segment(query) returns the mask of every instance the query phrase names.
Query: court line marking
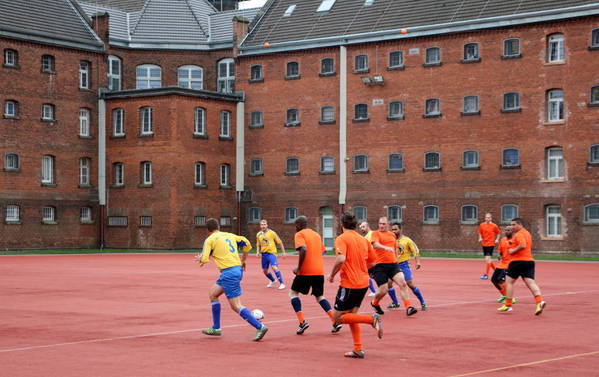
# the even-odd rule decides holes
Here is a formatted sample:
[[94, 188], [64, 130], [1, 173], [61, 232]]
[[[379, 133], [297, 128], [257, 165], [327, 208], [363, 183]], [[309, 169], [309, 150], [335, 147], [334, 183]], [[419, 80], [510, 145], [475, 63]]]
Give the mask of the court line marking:
[[[134, 335], [122, 336], [110, 338], [102, 338], [60, 343], [51, 344], [20, 347], [5, 349], [0, 349], [0, 353], [4, 353], [58, 347], [73, 345], [98, 343], [105, 342], [143, 338], [177, 334], [194, 332], [198, 332], [202, 330], [200, 327], [195, 329], [191, 329], [168, 331]], [[470, 304], [491, 303], [488, 299], [487, 300], [469, 301], [463, 301], [429, 306], [429, 308], [435, 308]], [[584, 291], [564, 292], [545, 295], [543, 297], [550, 297], [570, 295], [599, 293], [599, 290], [588, 290]], [[294, 318], [279, 320], [264, 322], [266, 324], [293, 322], [298, 320]], [[222, 326], [222, 328], [234, 328], [247, 326], [247, 323], [241, 323], [232, 325]], [[311, 320], [316, 319], [329, 318], [324, 316], [315, 316], [306, 318]], [[364, 314], [369, 312], [360, 312]]]
[[594, 355], [599, 353], [599, 351], [590, 352], [577, 354], [568, 355], [560, 357], [549, 359], [542, 360], [531, 362], [526, 363], [516, 364], [508, 366], [496, 368], [471, 372], [465, 374], [453, 375], [450, 377], [462, 377], [475, 375], [493, 372], [499, 371], [521, 367], [537, 365], [550, 362], [564, 360], [574, 358]]

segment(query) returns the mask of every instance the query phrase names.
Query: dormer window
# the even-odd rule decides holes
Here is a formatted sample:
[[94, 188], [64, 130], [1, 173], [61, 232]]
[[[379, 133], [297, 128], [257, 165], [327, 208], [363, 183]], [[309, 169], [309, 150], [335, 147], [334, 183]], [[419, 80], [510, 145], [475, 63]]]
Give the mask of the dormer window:
[[291, 16], [296, 7], [295, 3], [294, 5], [289, 6], [284, 13], [283, 17], [287, 17]]

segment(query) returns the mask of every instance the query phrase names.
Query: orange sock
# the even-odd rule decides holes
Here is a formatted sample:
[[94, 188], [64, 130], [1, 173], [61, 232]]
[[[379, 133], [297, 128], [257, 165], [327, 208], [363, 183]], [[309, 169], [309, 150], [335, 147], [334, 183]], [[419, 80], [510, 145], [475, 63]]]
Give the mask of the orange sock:
[[331, 310], [327, 312], [328, 315], [333, 323], [335, 323], [334, 315], [333, 314], [333, 310]]
[[360, 327], [357, 323], [352, 323], [349, 325], [351, 330], [354, 343], [354, 350], [358, 351], [362, 350], [361, 336], [361, 332]]
[[486, 263], [485, 275], [489, 275], [489, 271], [491, 267], [489, 262]]
[[303, 313], [301, 312], [296, 312], [296, 315], [300, 323], [303, 323], [305, 321], [303, 315]]
[[379, 305], [379, 299], [375, 298], [374, 298], [372, 302], [374, 305]]
[[500, 292], [502, 296], [506, 296], [506, 286], [504, 282], [501, 286]]
[[407, 308], [411, 306], [412, 306], [411, 303], [411, 302], [408, 298], [407, 300], [403, 300], [404, 307]]
[[340, 323], [347, 324], [360, 324], [358, 323], [372, 324], [373, 322], [373, 317], [368, 315], [364, 315], [352, 313], [348, 313], [343, 315], [340, 317]]
[[542, 300], [543, 302], [542, 296], [540, 295], [536, 296], [535, 297], [535, 301], [537, 304], [541, 302]]
[[513, 302], [512, 298], [506, 298], [505, 303], [506, 306], [511, 307]]
[[496, 266], [494, 262], [490, 262], [490, 265], [491, 269], [495, 270], [496, 268]]

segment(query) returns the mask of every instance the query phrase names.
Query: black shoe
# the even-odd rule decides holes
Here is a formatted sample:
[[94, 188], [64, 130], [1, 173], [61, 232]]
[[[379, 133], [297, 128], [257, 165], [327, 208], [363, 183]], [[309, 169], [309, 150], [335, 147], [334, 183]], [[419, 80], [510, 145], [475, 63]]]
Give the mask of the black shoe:
[[406, 309], [406, 314], [407, 316], [411, 316], [417, 313], [419, 311], [413, 307], [411, 306]]
[[397, 302], [397, 305], [396, 303], [392, 303], [388, 305], [387, 308], [388, 309], [395, 309], [400, 308], [400, 306]]
[[309, 323], [307, 321], [303, 321], [305, 322], [300, 323], [296, 331], [296, 334], [300, 335], [304, 333], [305, 330], [309, 327]]
[[344, 354], [345, 357], [351, 358], [364, 359], [365, 355], [365, 352], [361, 350], [358, 351], [354, 350]]
[[382, 315], [384, 314], [384, 312], [381, 307], [380, 305], [376, 305], [372, 302], [371, 301], [371, 305], [374, 309], [377, 314]]
[[342, 329], [343, 325], [339, 323], [335, 323], [337, 324], [333, 324], [331, 331], [331, 333], [335, 334], [339, 332]]

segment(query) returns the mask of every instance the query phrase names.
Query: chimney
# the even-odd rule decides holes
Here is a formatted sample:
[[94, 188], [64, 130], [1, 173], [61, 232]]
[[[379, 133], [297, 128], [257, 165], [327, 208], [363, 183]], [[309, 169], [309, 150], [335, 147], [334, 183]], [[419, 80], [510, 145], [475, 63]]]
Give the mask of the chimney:
[[234, 45], [233, 54], [235, 58], [238, 54], [240, 44], [248, 33], [249, 20], [244, 17], [240, 16], [234, 16], [232, 20], [233, 34], [233, 43]]
[[100, 12], [92, 15], [92, 27], [100, 39], [104, 42], [105, 46], [108, 46], [109, 42], [109, 14], [106, 12]]

